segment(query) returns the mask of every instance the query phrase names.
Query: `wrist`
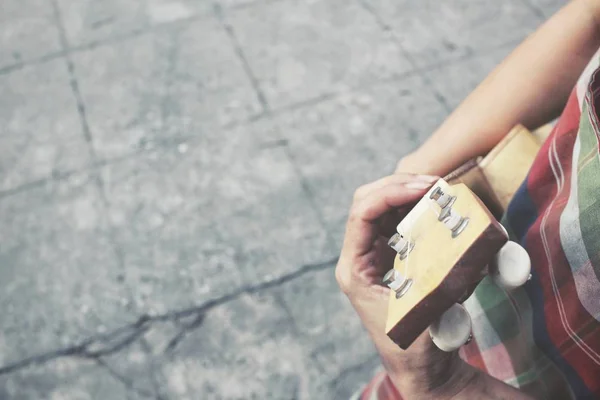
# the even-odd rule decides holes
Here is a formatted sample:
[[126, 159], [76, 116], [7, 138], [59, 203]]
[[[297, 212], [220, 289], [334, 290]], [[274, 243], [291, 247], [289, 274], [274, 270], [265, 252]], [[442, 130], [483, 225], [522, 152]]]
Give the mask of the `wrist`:
[[406, 155], [399, 160], [396, 166], [395, 173], [428, 174], [430, 173], [429, 169], [424, 161], [422, 157], [420, 147], [414, 151]]
[[463, 394], [467, 393], [473, 387], [478, 385], [481, 378], [480, 371], [464, 362], [456, 353], [443, 353], [446, 355], [427, 364], [410, 362], [405, 362], [403, 368], [396, 368], [393, 372], [387, 369], [392, 381], [403, 398], [419, 398], [453, 400], [464, 398]]
[[438, 145], [432, 146], [427, 142], [414, 151], [406, 155], [397, 163], [395, 173], [406, 173], [428, 175], [444, 176], [453, 169], [454, 158], [454, 154], [446, 152], [441, 153]]

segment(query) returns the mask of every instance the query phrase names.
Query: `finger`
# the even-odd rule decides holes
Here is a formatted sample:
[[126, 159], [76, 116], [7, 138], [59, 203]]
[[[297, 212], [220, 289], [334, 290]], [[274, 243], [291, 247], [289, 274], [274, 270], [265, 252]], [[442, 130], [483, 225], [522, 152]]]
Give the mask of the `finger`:
[[[357, 189], [354, 196], [354, 201], [357, 202], [362, 200], [367, 196], [377, 190], [389, 184], [396, 183], [401, 184], [411, 182], [420, 182], [433, 183], [437, 182], [440, 178], [436, 176], [412, 174], [408, 173], [400, 173], [388, 176], [362, 186]], [[414, 206], [416, 201], [391, 211], [380, 218], [380, 235], [389, 238], [396, 232], [396, 228], [398, 224]]]
[[394, 263], [397, 253], [395, 250], [388, 245], [388, 239], [380, 236], [374, 243], [374, 250], [376, 254], [376, 262], [371, 263], [369, 273], [365, 275], [370, 278], [370, 284], [381, 284], [383, 276], [391, 269], [394, 267]]
[[402, 206], [415, 201], [424, 195], [426, 191], [430, 188], [431, 184], [423, 182], [409, 182], [400, 184], [395, 183], [389, 184], [374, 191], [361, 201], [354, 205], [347, 223], [346, 234], [344, 246], [345, 250], [350, 252], [354, 256], [360, 256], [365, 254], [371, 249], [374, 242], [379, 235], [378, 219], [387, 213]]
[[431, 187], [433, 183], [414, 181], [402, 183], [391, 183], [372, 192], [360, 202], [357, 202], [353, 208], [350, 218], [359, 219], [363, 221], [373, 223], [389, 212], [396, 210], [420, 199]]
[[397, 209], [391, 211], [380, 218], [379, 227], [379, 234], [389, 239], [393, 235], [397, 232], [397, 226], [414, 206], [417, 201], [408, 204]]
[[434, 183], [441, 178], [436, 176], [422, 175], [405, 173], [396, 174], [387, 176], [370, 183], [364, 185], [360, 187], [355, 191], [354, 198], [354, 202], [360, 201], [375, 191], [387, 185], [395, 183], [400, 184], [415, 181], [419, 181], [429, 183]]

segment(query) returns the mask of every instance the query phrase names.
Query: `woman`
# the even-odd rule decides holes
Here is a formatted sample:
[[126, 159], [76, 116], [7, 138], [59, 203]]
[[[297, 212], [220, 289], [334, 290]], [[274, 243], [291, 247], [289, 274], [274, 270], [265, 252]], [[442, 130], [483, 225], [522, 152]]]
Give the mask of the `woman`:
[[[573, 0], [526, 40], [473, 92], [420, 148], [400, 161], [395, 174], [361, 187], [356, 191], [336, 275], [341, 288], [350, 300], [371, 336], [381, 356], [385, 369], [357, 396], [361, 398], [418, 399], [453, 399], [600, 398], [600, 77], [598, 49], [600, 45], [600, 0]], [[526, 179], [512, 201], [503, 220], [513, 240], [524, 246], [532, 259], [532, 279], [509, 296], [486, 278], [465, 304], [473, 320], [473, 341], [458, 353], [444, 353], [435, 347], [427, 334], [423, 334], [406, 352], [400, 349], [384, 334], [388, 289], [381, 285], [381, 277], [390, 266], [382, 260], [387, 237], [378, 221], [395, 209], [421, 198], [434, 181], [473, 157], [487, 153], [517, 122], [533, 129], [561, 116], [541, 149]]]

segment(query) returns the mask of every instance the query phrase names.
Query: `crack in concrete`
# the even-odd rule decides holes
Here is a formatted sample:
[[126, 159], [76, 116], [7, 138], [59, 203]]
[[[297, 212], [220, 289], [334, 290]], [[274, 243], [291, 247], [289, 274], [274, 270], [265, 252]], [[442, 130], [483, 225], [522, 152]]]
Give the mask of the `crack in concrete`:
[[[258, 79], [251, 66], [233, 27], [227, 20], [223, 9], [219, 4], [213, 3], [213, 12], [215, 17], [221, 24], [228, 36], [236, 54], [253, 88], [262, 108], [263, 113], [268, 119], [272, 114], [272, 109], [262, 88]], [[302, 189], [314, 212], [319, 223], [326, 234], [327, 246], [331, 248], [336, 248], [336, 244], [314, 193], [307, 179], [301, 170], [289, 146], [286, 145], [282, 147], [285, 154], [297, 177]], [[285, 136], [281, 133], [280, 128], [275, 128], [280, 143], [287, 143]]]
[[0, 367], [0, 375], [5, 375], [33, 365], [41, 365], [56, 359], [64, 357], [77, 357], [96, 360], [103, 356], [114, 354], [128, 347], [142, 337], [151, 327], [154, 322], [163, 321], [172, 321], [191, 316], [197, 316], [192, 322], [184, 326], [185, 334], [175, 341], [171, 340], [173, 349], [180, 343], [190, 331], [200, 327], [204, 316], [213, 309], [235, 300], [244, 295], [250, 295], [280, 286], [296, 279], [308, 273], [321, 271], [331, 267], [337, 263], [338, 257], [316, 263], [303, 265], [295, 271], [271, 280], [252, 285], [246, 285], [231, 293], [205, 302], [197, 306], [150, 316], [151, 315], [141, 315], [136, 322], [116, 329], [110, 332], [90, 337], [77, 344], [67, 347], [32, 356]]
[[[227, 20], [222, 7], [216, 3], [213, 6], [215, 18], [219, 21], [226, 32], [237, 56], [241, 63], [262, 108], [262, 114], [268, 118], [272, 117], [273, 112], [258, 79], [251, 66], [240, 43], [233, 27]], [[303, 191], [322, 228], [326, 232], [327, 244], [330, 248], [335, 248], [336, 244], [330, 231], [323, 214], [317, 203], [316, 197], [312, 190], [308, 181], [300, 169], [296, 160], [292, 152], [287, 144], [287, 140], [277, 127], [275, 128], [278, 136], [277, 142], [285, 145], [281, 146], [297, 177]]]
[[[129, 31], [111, 35], [99, 39], [91, 40], [82, 44], [68, 47], [68, 48], [50, 52], [41, 56], [20, 61], [0, 67], [0, 76], [8, 73], [34, 65], [54, 60], [69, 54], [75, 54], [95, 49], [96, 48], [126, 41], [141, 36], [151, 34], [175, 27], [188, 25], [211, 17], [211, 13], [202, 12], [191, 16], [172, 21], [164, 22], [137, 27]], [[227, 6], [227, 10], [230, 11], [264, 5], [265, 0], [255, 0]], [[285, 0], [268, 0], [269, 4]]]
[[235, 52], [242, 65], [259, 101], [264, 112], [269, 112], [270, 106], [255, 74], [251, 67], [234, 30], [230, 23], [226, 19], [222, 8], [219, 4], [215, 3], [213, 5], [213, 14], [226, 32], [229, 38]]
[[99, 357], [94, 360], [99, 367], [107, 371], [108, 374], [123, 385], [127, 391], [133, 392], [139, 395], [147, 397], [155, 397], [152, 393], [134, 385], [133, 381], [132, 381], [115, 370], [107, 363], [103, 359]]
[[424, 82], [431, 90], [437, 102], [444, 108], [447, 113], [451, 113], [452, 109], [444, 97], [443, 94], [438, 91], [436, 87], [426, 73], [419, 66], [414, 58], [406, 49], [403, 44], [394, 33], [393, 28], [387, 23], [385, 21], [373, 7], [373, 6], [364, 0], [355, 0], [359, 6], [372, 15], [375, 21], [383, 32], [392, 32], [391, 38], [405, 58], [409, 63], [414, 71], [417, 71], [418, 75], [422, 78]]
[[141, 339], [140, 344], [144, 352], [149, 358], [149, 362], [147, 366], [147, 373], [152, 385], [154, 396], [156, 400], [168, 400], [167, 394], [161, 389], [164, 385], [160, 385], [157, 370], [156, 359], [152, 355], [151, 347], [145, 337]]
[[[57, 181], [66, 179], [75, 174], [87, 172], [92, 172], [109, 165], [113, 166], [136, 157], [152, 154], [156, 152], [157, 148], [170, 150], [175, 149], [183, 142], [198, 140], [197, 136], [189, 135], [181, 135], [176, 138], [166, 139], [153, 139], [150, 143], [151, 147], [143, 147], [129, 153], [109, 158], [92, 161], [89, 165], [76, 169], [61, 171], [55, 171], [49, 176], [25, 183], [19, 186], [0, 191], [0, 199], [7, 197]], [[359, 85], [352, 89], [358, 91], [379, 85], [399, 82], [422, 73], [435, 71], [448, 66], [484, 56], [494, 51], [508, 47], [513, 48], [522, 41], [518, 39], [487, 48], [477, 53], [468, 54], [452, 59], [430, 64], [416, 70], [411, 70], [390, 79], [383, 79], [367, 85]], [[266, 118], [271, 118], [307, 107], [313, 106], [338, 97], [342, 92], [333, 91], [316, 97], [257, 114], [249, 117], [245, 120], [233, 123], [224, 127], [225, 132]], [[270, 143], [266, 143], [264, 148], [277, 147], [287, 147], [281, 139]], [[3, 70], [0, 69], [0, 76]]]
[[60, 45], [64, 54], [64, 58], [67, 67], [69, 78], [69, 82], [77, 107], [77, 111], [79, 116], [84, 138], [88, 144], [91, 158], [93, 162], [97, 161], [97, 156], [93, 145], [93, 141], [89, 125], [86, 114], [86, 109], [80, 89], [78, 80], [75, 71], [75, 65], [67, 50], [70, 48], [59, 7], [56, 0], [52, 0], [51, 3], [53, 11], [53, 15], [59, 34]]
[[206, 316], [205, 313], [203, 313], [196, 316], [191, 323], [186, 324], [182, 326], [180, 331], [172, 338], [164, 349], [163, 353], [168, 354], [173, 352], [176, 348], [187, 336], [190, 333], [202, 325]]
[[276, 292], [272, 295], [275, 298], [276, 302], [283, 310], [285, 314], [288, 319], [291, 330], [296, 336], [300, 337], [301, 333], [297, 323], [290, 308], [281, 294]]
[[[98, 160], [93, 160], [87, 165], [77, 168], [59, 171], [55, 170], [50, 174], [45, 177], [24, 183], [18, 186], [0, 191], [0, 199], [4, 198], [46, 185], [50, 183], [65, 180], [76, 174], [87, 173], [91, 175], [95, 174], [100, 169], [107, 166], [115, 166], [123, 162], [139, 157], [151, 155], [157, 152], [157, 147], [150, 149], [139, 149], [119, 156]], [[185, 140], [196, 140], [198, 137], [188, 136], [182, 136], [179, 141], [167, 142], [158, 142], [159, 148], [169, 151], [177, 148], [180, 143]]]

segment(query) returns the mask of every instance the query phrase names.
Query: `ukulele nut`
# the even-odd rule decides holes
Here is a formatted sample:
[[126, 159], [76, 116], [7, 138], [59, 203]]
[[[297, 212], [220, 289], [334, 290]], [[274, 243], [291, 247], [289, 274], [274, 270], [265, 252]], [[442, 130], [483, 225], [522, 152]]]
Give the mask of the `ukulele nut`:
[[397, 270], [391, 268], [385, 275], [382, 280], [382, 283], [387, 286], [392, 290], [396, 292], [396, 297], [397, 299], [403, 296], [409, 289], [412, 285], [412, 279], [407, 279], [400, 274]]
[[414, 243], [407, 241], [400, 233], [396, 233], [389, 239], [388, 244], [391, 247], [398, 253], [401, 259], [405, 259], [414, 247]]

